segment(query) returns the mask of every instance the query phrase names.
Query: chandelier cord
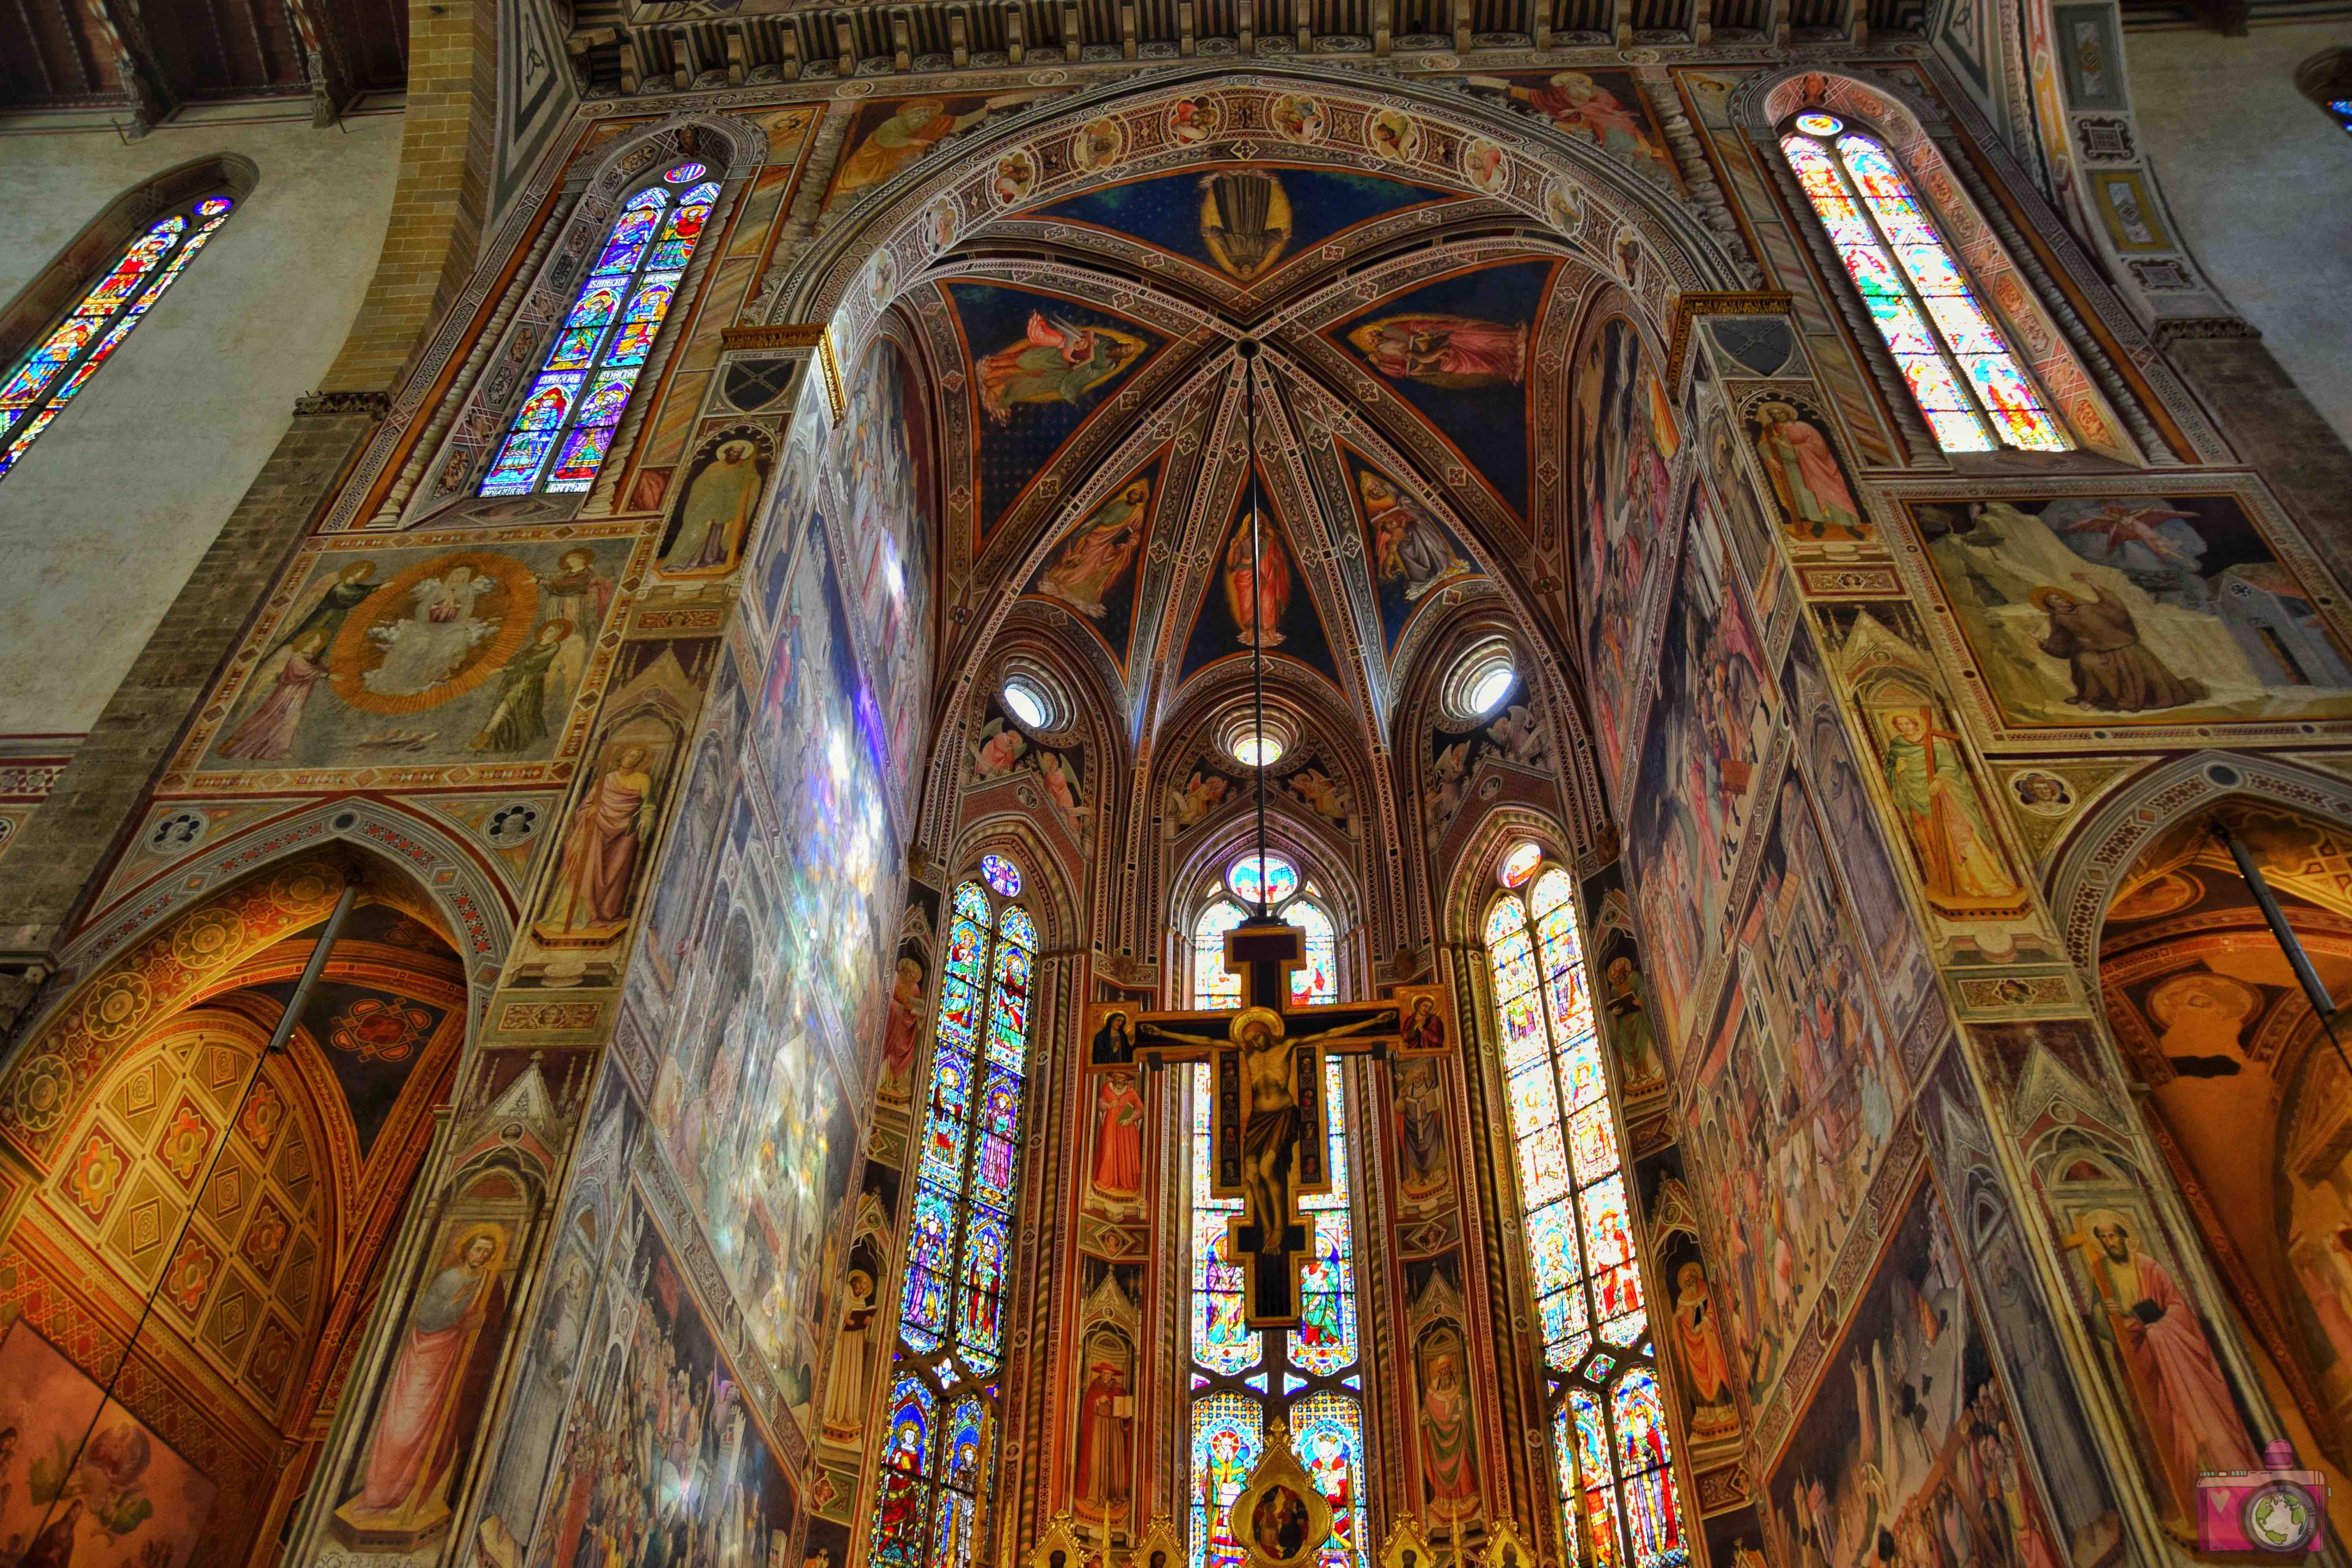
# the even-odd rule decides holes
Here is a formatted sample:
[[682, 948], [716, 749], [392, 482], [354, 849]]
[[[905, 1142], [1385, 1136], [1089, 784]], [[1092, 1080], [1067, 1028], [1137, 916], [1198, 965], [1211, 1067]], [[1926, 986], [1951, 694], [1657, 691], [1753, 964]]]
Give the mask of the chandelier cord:
[[1263, 922], [1272, 919], [1266, 869], [1266, 734], [1265, 731], [1263, 591], [1265, 585], [1261, 531], [1262, 501], [1257, 464], [1255, 363], [1260, 346], [1254, 339], [1243, 339], [1237, 348], [1244, 366], [1245, 410], [1251, 538], [1251, 627], [1254, 675], [1254, 760], [1256, 773], [1257, 919]]

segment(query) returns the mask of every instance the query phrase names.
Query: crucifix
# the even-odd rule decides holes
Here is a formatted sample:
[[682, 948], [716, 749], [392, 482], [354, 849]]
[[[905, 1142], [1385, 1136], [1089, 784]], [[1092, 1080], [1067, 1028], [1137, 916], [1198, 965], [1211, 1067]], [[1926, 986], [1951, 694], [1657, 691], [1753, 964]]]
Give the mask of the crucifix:
[[1256, 1328], [1297, 1326], [1303, 1269], [1312, 1257], [1311, 1228], [1298, 1199], [1331, 1190], [1323, 1064], [1326, 1054], [1384, 1054], [1391, 1045], [1420, 1053], [1449, 1049], [1451, 1033], [1442, 987], [1403, 987], [1383, 1000], [1317, 1005], [1293, 1002], [1291, 976], [1303, 965], [1304, 931], [1266, 920], [1248, 921], [1224, 934], [1224, 969], [1244, 982], [1240, 1008], [1146, 1013], [1129, 1003], [1096, 1003], [1088, 1015], [1089, 1068], [1102, 1071], [1135, 1063], [1207, 1062], [1211, 1070], [1213, 1194], [1242, 1199], [1244, 1207], [1228, 1227], [1228, 1254], [1246, 1269], [1248, 1323]]

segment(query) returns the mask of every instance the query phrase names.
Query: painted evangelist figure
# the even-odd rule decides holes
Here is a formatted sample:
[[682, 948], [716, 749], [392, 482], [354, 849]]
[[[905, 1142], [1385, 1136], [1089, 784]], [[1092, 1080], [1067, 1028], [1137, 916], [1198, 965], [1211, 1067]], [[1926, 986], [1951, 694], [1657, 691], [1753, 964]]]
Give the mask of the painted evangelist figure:
[[1078, 404], [1088, 393], [1130, 368], [1147, 346], [1141, 337], [1103, 325], [1081, 326], [1065, 318], [1031, 311], [1023, 339], [981, 358], [976, 364], [982, 406], [992, 421], [1005, 424], [1018, 405], [1034, 404]]
[[1058, 599], [1088, 618], [1101, 622], [1108, 612], [1106, 602], [1123, 584], [1139, 551], [1152, 486], [1148, 479], [1137, 479], [1088, 516], [1040, 575], [1036, 592]]
[[2352, 715], [2352, 659], [2324, 609], [2330, 586], [2281, 560], [2236, 496], [2017, 497], [1908, 503], [1931, 564], [2003, 721], [2013, 727], [2337, 718]]
[[335, 1512], [338, 1524], [354, 1531], [430, 1530], [447, 1512], [449, 1488], [480, 1405], [507, 1310], [505, 1266], [511, 1236], [504, 1226], [478, 1222], [457, 1230], [411, 1305], [359, 1468], [357, 1489]]
[[1434, 386], [1458, 390], [1523, 382], [1528, 331], [1527, 323], [1511, 324], [1444, 314], [1423, 313], [1382, 317], [1356, 327], [1347, 338], [1378, 371], [1394, 379], [1413, 379]]

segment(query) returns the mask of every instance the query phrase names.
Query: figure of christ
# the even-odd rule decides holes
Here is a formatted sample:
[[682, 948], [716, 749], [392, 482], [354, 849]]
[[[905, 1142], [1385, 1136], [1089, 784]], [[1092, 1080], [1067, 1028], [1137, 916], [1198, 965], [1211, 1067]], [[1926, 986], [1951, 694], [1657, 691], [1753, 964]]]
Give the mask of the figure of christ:
[[[1283, 1016], [1270, 1008], [1251, 1005], [1234, 1016], [1228, 1031], [1232, 1045], [1241, 1052], [1248, 1109], [1243, 1124], [1244, 1226], [1255, 1229], [1255, 1250], [1262, 1257], [1281, 1257], [1294, 1214], [1289, 1184], [1292, 1154], [1304, 1134], [1321, 1131], [1305, 1128], [1297, 1095], [1300, 1050], [1381, 1026], [1394, 1028], [1393, 1008], [1306, 1036], [1287, 1037]], [[1180, 1032], [1147, 1020], [1136, 1026], [1139, 1038], [1195, 1047], [1204, 1043], [1198, 1035]], [[1309, 1051], [1308, 1066], [1316, 1065], [1316, 1053]]]

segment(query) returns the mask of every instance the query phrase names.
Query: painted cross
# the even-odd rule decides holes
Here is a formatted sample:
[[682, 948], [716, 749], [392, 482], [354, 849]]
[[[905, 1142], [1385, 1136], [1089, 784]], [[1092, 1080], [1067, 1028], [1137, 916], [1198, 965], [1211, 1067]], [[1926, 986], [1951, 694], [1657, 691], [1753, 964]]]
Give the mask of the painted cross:
[[1213, 1194], [1243, 1199], [1244, 1208], [1228, 1227], [1228, 1257], [1247, 1262], [1249, 1323], [1254, 1328], [1296, 1326], [1304, 1267], [1313, 1258], [1310, 1222], [1298, 1202], [1302, 1195], [1330, 1191], [1323, 1064], [1326, 1053], [1445, 1052], [1452, 1045], [1450, 1013], [1441, 986], [1402, 987], [1378, 1002], [1313, 1005], [1294, 999], [1291, 975], [1303, 967], [1305, 932], [1296, 926], [1245, 923], [1225, 934], [1224, 968], [1244, 982], [1240, 1009], [1146, 1012], [1129, 1003], [1097, 1003], [1088, 1012], [1089, 1068], [1108, 1071], [1136, 1062], [1207, 1062], [1211, 1069]]

